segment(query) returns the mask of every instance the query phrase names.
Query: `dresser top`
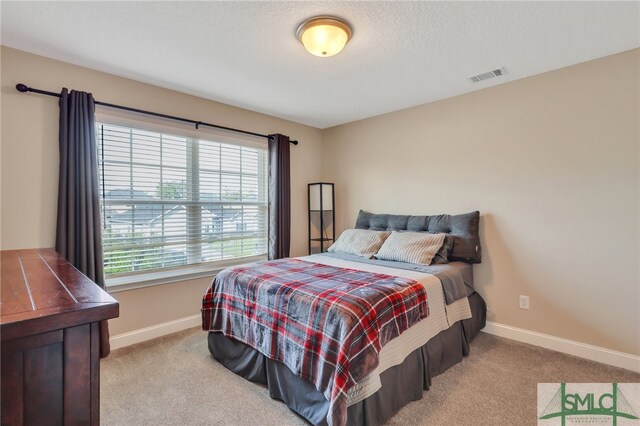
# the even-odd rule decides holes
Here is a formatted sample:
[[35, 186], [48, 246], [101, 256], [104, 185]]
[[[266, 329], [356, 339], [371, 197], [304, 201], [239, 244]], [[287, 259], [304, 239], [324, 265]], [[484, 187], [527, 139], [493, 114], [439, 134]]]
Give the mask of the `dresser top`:
[[0, 250], [0, 324], [2, 328], [2, 340], [19, 337], [20, 330], [27, 330], [31, 333], [48, 331], [59, 328], [117, 317], [119, 308], [117, 301], [104, 291], [52, 249]]

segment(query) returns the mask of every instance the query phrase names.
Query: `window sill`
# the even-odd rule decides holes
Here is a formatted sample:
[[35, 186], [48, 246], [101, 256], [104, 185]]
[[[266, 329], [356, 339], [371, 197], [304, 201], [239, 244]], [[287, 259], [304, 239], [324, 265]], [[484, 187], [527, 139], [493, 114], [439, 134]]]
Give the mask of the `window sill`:
[[262, 255], [217, 262], [212, 262], [159, 271], [130, 274], [106, 279], [106, 288], [109, 293], [114, 293], [159, 285], [168, 284], [189, 280], [208, 277], [212, 279], [218, 273], [227, 267], [234, 266], [267, 259], [266, 255]]

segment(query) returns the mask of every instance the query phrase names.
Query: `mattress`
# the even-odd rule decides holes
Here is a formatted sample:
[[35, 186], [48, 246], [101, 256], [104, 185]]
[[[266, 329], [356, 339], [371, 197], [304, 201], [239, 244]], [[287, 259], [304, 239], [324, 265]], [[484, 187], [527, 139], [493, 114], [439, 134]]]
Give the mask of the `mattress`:
[[[425, 344], [430, 339], [442, 331], [447, 329], [457, 322], [471, 317], [471, 311], [467, 297], [459, 299], [447, 305], [442, 282], [436, 275], [414, 270], [401, 269], [380, 265], [370, 261], [366, 263], [329, 256], [325, 254], [317, 254], [298, 258], [307, 261], [337, 267], [358, 269], [374, 273], [386, 274], [415, 280], [422, 284], [425, 288], [429, 305], [429, 316], [413, 326], [384, 346], [379, 355], [379, 363], [376, 369], [350, 389], [347, 395], [347, 404], [351, 405], [363, 400], [376, 392], [381, 386], [380, 375], [386, 370], [403, 362], [408, 355]], [[453, 265], [437, 265], [444, 271], [450, 274], [464, 274], [464, 267], [457, 263]], [[466, 265], [469, 269], [472, 265]]]

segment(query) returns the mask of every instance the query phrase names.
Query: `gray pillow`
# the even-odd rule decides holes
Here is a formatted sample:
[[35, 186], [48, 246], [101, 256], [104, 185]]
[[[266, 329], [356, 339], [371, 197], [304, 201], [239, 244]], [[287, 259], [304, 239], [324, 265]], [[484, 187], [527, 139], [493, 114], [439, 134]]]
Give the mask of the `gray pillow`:
[[432, 260], [432, 264], [445, 264], [449, 263], [449, 255], [453, 246], [453, 238], [450, 234], [446, 234], [443, 244]]

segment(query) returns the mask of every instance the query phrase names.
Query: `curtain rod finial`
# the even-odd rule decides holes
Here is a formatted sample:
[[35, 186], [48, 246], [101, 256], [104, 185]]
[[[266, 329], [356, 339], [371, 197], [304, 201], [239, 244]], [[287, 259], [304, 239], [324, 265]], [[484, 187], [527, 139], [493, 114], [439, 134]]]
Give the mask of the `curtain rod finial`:
[[29, 87], [24, 84], [20, 83], [19, 83], [15, 86], [18, 91], [24, 93], [28, 91], [29, 91]]

